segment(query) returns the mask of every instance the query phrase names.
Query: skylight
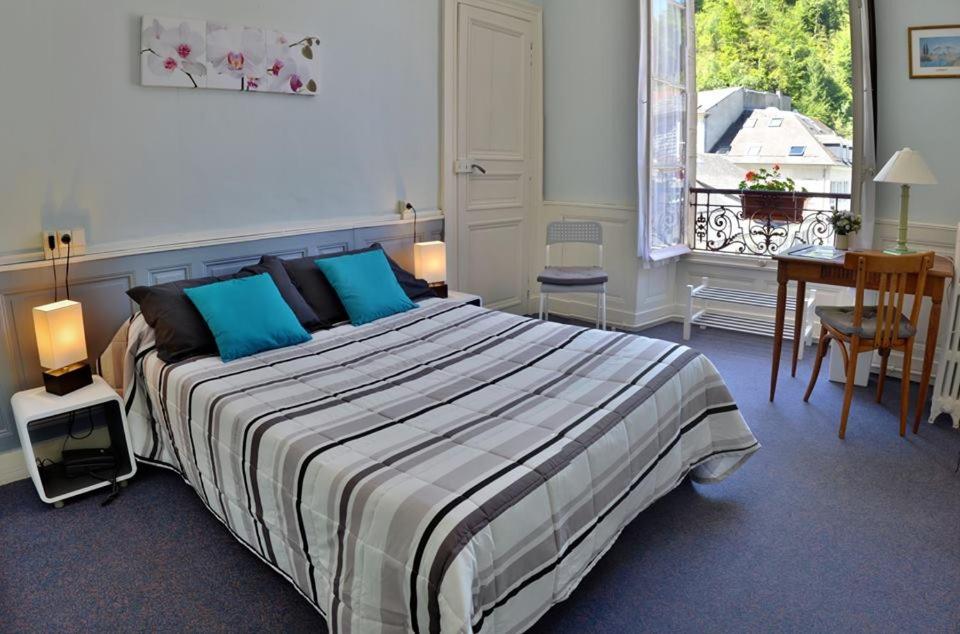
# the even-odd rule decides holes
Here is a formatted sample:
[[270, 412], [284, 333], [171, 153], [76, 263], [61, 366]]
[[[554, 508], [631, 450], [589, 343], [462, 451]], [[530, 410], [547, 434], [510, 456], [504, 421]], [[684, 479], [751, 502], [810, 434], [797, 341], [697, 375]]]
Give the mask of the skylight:
[[790, 146], [789, 156], [803, 156], [805, 152], [805, 146]]
[[749, 145], [746, 154], [750, 156], [756, 156], [760, 155], [762, 147], [761, 145]]
[[768, 127], [781, 127], [781, 126], [783, 122], [783, 118], [774, 118], [770, 119], [769, 124], [768, 122]]

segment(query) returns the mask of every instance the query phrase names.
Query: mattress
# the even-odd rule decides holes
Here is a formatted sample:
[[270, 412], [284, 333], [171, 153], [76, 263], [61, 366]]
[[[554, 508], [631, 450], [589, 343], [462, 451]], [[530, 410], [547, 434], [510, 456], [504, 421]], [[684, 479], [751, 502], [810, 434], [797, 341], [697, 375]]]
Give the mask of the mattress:
[[427, 300], [414, 310], [358, 327], [344, 326], [317, 333], [306, 343], [226, 363], [213, 356], [167, 365], [157, 358], [152, 331], [139, 315], [128, 322], [102, 360], [102, 370], [124, 389], [135, 452], [139, 460], [176, 470], [237, 539], [286, 578], [321, 612], [333, 632], [516, 632], [530, 627], [549, 607], [566, 598], [633, 517], [689, 476], [699, 482], [717, 482], [733, 472], [759, 447], [718, 372], [706, 357], [684, 346], [645, 337], [544, 322], [448, 300]]

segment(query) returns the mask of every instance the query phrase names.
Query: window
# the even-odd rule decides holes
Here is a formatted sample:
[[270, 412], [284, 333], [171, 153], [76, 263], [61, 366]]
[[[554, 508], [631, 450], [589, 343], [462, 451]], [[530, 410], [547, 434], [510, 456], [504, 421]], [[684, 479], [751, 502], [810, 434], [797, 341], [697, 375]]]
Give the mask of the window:
[[641, 4], [641, 21], [643, 32], [650, 36], [640, 38], [649, 45], [641, 48], [640, 85], [646, 88], [646, 96], [642, 91], [638, 110], [640, 207], [640, 229], [638, 253], [643, 259], [658, 260], [688, 251], [685, 242], [685, 220], [687, 204], [687, 135], [689, 90], [687, 68], [687, 22], [690, 18], [684, 0], [650, 0]]
[[746, 120], [743, 126], [744, 129], [749, 128], [755, 128], [757, 123], [757, 119], [755, 118], [751, 118]]
[[794, 156], [796, 157], [803, 156], [805, 152], [805, 146], [791, 146], [789, 152], [789, 156]]
[[830, 181], [830, 193], [841, 194], [847, 194], [851, 193], [851, 185], [850, 181]]
[[772, 118], [768, 123], [768, 127], [781, 127], [783, 122], [783, 118], [782, 118], [776, 117], [778, 118]]
[[749, 145], [746, 154], [749, 156], [760, 156], [762, 149], [762, 145]]

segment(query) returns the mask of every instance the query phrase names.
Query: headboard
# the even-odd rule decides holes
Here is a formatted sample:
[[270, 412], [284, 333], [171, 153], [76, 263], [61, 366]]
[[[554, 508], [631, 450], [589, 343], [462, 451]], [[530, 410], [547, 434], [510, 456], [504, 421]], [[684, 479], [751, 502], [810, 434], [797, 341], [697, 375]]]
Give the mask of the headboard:
[[[409, 222], [267, 238], [258, 238], [221, 244], [155, 251], [149, 253], [81, 258], [71, 264], [70, 278], [71, 298], [82, 303], [87, 347], [92, 362], [101, 354], [123, 322], [131, 316], [137, 308], [124, 292], [137, 285], [151, 285], [177, 280], [231, 273], [249, 264], [256, 263], [263, 254], [292, 258], [350, 250], [379, 242], [398, 263], [412, 271], [413, 264], [412, 247], [414, 240]], [[42, 384], [33, 325], [32, 308], [53, 301], [53, 275], [49, 261], [44, 266], [30, 265], [8, 267], [0, 272], [0, 321], [3, 337], [0, 365], [0, 453], [19, 445], [9, 401], [14, 392]], [[440, 239], [442, 228], [440, 219], [422, 220], [417, 226], [418, 240]], [[63, 267], [62, 260], [58, 270], [61, 298], [63, 294]]]

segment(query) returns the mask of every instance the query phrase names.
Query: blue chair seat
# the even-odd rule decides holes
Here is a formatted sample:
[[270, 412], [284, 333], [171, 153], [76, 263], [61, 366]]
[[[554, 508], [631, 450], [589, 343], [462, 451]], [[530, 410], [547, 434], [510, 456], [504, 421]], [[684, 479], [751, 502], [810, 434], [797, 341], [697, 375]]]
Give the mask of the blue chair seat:
[[[850, 336], [856, 335], [866, 339], [872, 339], [876, 336], [878, 323], [877, 322], [877, 306], [864, 306], [863, 311], [861, 325], [859, 329], [853, 326], [855, 306], [817, 306], [815, 312], [820, 319], [841, 333]], [[912, 337], [916, 334], [916, 330], [907, 317], [901, 314], [900, 316], [897, 336], [900, 340]]]
[[600, 267], [547, 267], [539, 274], [537, 279], [539, 283], [565, 287], [574, 286], [591, 286], [603, 284], [608, 281], [608, 274]]

